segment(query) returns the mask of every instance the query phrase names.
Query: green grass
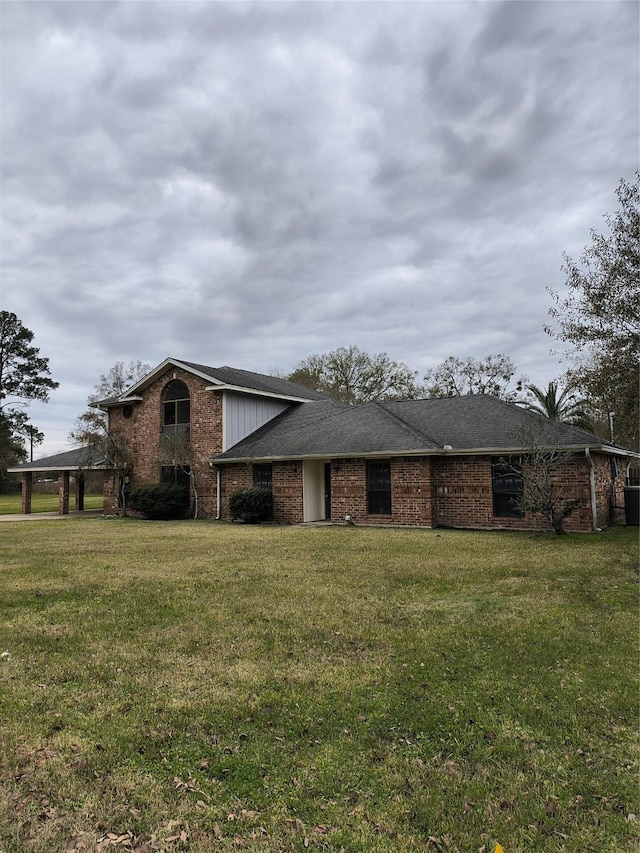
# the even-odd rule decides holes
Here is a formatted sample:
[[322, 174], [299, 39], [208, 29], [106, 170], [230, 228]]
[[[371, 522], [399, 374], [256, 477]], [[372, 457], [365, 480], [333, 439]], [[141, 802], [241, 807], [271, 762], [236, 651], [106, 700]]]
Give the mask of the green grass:
[[[51, 512], [58, 513], [59, 501], [58, 494], [46, 494], [34, 493], [32, 496], [32, 513]], [[21, 505], [21, 494], [0, 494], [0, 515], [11, 514], [19, 514], [22, 512]], [[85, 495], [85, 510], [101, 509], [103, 505], [103, 499], [102, 495]], [[71, 493], [70, 500], [70, 509], [75, 510], [74, 496]]]
[[637, 850], [638, 840], [638, 665], [637, 528], [618, 528], [598, 537], [345, 528], [252, 527], [201, 522], [161, 523], [98, 519], [5, 523], [0, 530], [0, 650], [11, 653], [0, 662], [0, 850], [6, 853], [79, 850], [198, 851], [493, 851], [498, 841], [507, 853]]

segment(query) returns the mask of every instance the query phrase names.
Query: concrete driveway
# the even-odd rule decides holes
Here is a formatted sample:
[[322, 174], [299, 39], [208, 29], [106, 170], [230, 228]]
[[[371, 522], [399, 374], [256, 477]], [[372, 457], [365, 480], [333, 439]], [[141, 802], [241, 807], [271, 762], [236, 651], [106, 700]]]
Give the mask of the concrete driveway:
[[51, 512], [24, 514], [20, 513], [0, 515], [0, 522], [13, 522], [43, 520], [63, 520], [71, 518], [87, 518], [99, 516], [103, 514], [103, 510], [87, 510], [83, 511], [71, 511], [67, 514], [61, 515], [56, 512]]

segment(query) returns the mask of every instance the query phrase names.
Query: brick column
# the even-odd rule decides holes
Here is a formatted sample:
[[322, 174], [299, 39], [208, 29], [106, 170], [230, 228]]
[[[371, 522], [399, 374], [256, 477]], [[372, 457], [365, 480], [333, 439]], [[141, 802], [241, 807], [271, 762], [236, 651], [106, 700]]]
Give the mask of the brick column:
[[59, 509], [58, 511], [60, 515], [65, 515], [69, 513], [69, 494], [70, 476], [69, 471], [64, 471], [60, 473], [59, 486]]
[[85, 480], [85, 475], [77, 471], [75, 481], [75, 509], [78, 511], [84, 511]]
[[32, 510], [31, 508], [32, 500], [33, 473], [30, 471], [25, 471], [22, 475], [22, 495], [21, 510], [23, 514], [30, 514]]

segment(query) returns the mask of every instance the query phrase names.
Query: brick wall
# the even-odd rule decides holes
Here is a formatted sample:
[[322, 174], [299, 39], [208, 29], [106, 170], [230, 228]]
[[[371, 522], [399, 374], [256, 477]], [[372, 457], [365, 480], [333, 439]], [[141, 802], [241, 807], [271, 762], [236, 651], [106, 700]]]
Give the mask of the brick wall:
[[[597, 526], [601, 528], [612, 522], [624, 522], [625, 515], [624, 510], [624, 490], [626, 471], [626, 460], [622, 458], [613, 458], [600, 454], [592, 454], [594, 468], [597, 514]], [[617, 476], [614, 475], [617, 468]]]
[[433, 460], [428, 457], [394, 457], [390, 459], [391, 481], [391, 515], [368, 514], [366, 460], [362, 459], [334, 460], [331, 466], [331, 519], [337, 523], [343, 522], [348, 514], [355, 523], [377, 525], [431, 526], [433, 519], [432, 470]]
[[[436, 498], [435, 524], [444, 526], [495, 529], [519, 529], [544, 530], [549, 529], [549, 523], [544, 517], [527, 513], [521, 518], [497, 517], [493, 515], [492, 482], [492, 458], [488, 456], [443, 457], [435, 461], [434, 477]], [[565, 500], [582, 499], [582, 506], [565, 521], [565, 530], [589, 532], [592, 528], [589, 470], [589, 460], [578, 453], [571, 461], [556, 469], [551, 481]], [[599, 526], [607, 526], [609, 512], [606, 496], [611, 490], [608, 458], [596, 456], [598, 506]]]
[[[302, 487], [302, 463], [293, 461], [284, 463], [274, 463], [272, 467], [272, 473], [274, 508], [274, 520], [279, 523], [289, 524], [302, 522], [303, 518]], [[229, 498], [234, 491], [241, 489], [253, 487], [253, 467], [250, 463], [225, 466], [221, 467], [221, 518], [229, 520]]]
[[[342, 524], [348, 514], [356, 524], [408, 526], [444, 526], [474, 529], [548, 530], [549, 525], [546, 519], [537, 515], [527, 514], [522, 518], [498, 517], [493, 514], [492, 477], [492, 456], [442, 457], [395, 457], [390, 460], [392, 481], [392, 515], [368, 515], [367, 507], [366, 459], [342, 459], [331, 462], [331, 521]], [[574, 460], [556, 471], [553, 479], [566, 500], [580, 497], [584, 503], [564, 524], [568, 531], [590, 531], [592, 527], [588, 459], [577, 454]], [[303, 519], [302, 480], [302, 462], [287, 462], [273, 464], [274, 521], [281, 523], [300, 523]], [[253, 467], [248, 463], [221, 467], [221, 517], [228, 519], [228, 500], [234, 490], [253, 486]], [[610, 464], [608, 458], [595, 456], [599, 524], [606, 526], [611, 500]], [[622, 467], [620, 483], [625, 479]]]
[[273, 472], [274, 520], [283, 523], [300, 523], [303, 519], [303, 495], [302, 464], [301, 460], [283, 463], [273, 463]]
[[103, 513], [106, 515], [114, 515], [118, 514], [119, 507], [118, 490], [118, 473], [112, 470], [104, 470], [103, 487]]
[[[110, 430], [128, 440], [133, 456], [134, 462], [131, 474], [132, 485], [140, 483], [156, 483], [160, 481], [161, 465], [159, 455], [162, 413], [161, 400], [163, 390], [170, 380], [179, 379], [188, 387], [190, 396], [190, 438], [199, 502], [200, 514], [205, 517], [214, 516], [216, 511], [216, 475], [206, 460], [222, 450], [222, 394], [206, 390], [208, 382], [182, 369], [171, 367], [145, 389], [143, 402], [111, 409], [109, 415]], [[117, 493], [114, 497], [114, 483], [105, 486], [105, 510], [117, 511]]]

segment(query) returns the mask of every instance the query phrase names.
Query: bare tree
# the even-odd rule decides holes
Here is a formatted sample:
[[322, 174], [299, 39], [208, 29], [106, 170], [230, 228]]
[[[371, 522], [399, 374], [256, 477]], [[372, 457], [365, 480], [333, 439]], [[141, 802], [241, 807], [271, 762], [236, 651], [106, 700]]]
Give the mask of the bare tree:
[[195, 458], [188, 437], [178, 434], [167, 434], [161, 436], [158, 448], [158, 461], [162, 466], [171, 467], [188, 476], [193, 496], [193, 517], [198, 519], [199, 509], [199, 503], [198, 486], [195, 468]]
[[93, 406], [96, 402], [110, 398], [118, 397], [150, 371], [151, 367], [139, 360], [126, 363], [119, 361], [115, 362], [106, 374], [101, 374], [99, 382], [95, 386], [94, 390], [88, 397], [87, 401], [88, 407], [77, 419], [74, 427], [69, 434], [69, 438], [75, 445], [94, 445], [97, 440], [101, 440], [105, 437], [107, 430], [107, 420], [106, 413], [102, 410]]
[[521, 477], [523, 482], [522, 495], [513, 499], [515, 509], [547, 518], [555, 534], [565, 534], [564, 523], [584, 503], [583, 499], [570, 495], [560, 476], [563, 469], [575, 462], [575, 452], [558, 446], [555, 429], [545, 429], [543, 424], [542, 428], [527, 427], [519, 432], [518, 440], [522, 448], [522, 455], [516, 460], [511, 457], [501, 459], [502, 464], [513, 473]]
[[312, 354], [302, 361], [286, 378], [293, 381], [322, 392], [334, 398], [350, 404], [355, 404], [378, 400], [413, 399], [422, 395], [424, 389], [415, 382], [417, 372], [413, 371], [404, 363], [394, 361], [385, 353], [370, 355], [362, 351], [355, 344], [322, 354]]
[[[436, 368], [430, 370], [424, 375], [428, 397], [447, 397], [476, 394], [492, 395], [515, 403], [527, 378], [523, 376], [514, 379], [516, 369], [512, 361], [507, 355], [499, 354], [488, 355], [483, 361], [472, 357], [461, 358], [450, 356]], [[516, 387], [510, 386], [513, 381]]]

